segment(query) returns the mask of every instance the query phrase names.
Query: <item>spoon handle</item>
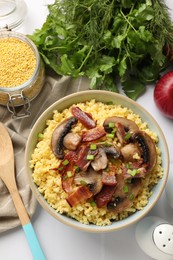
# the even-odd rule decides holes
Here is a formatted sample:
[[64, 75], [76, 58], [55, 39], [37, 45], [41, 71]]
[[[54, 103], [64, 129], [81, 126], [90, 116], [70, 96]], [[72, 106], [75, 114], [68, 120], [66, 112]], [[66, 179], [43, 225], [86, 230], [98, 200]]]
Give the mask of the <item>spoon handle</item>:
[[8, 189], [10, 193], [12, 198], [18, 215], [22, 226], [26, 236], [28, 242], [33, 255], [33, 259], [36, 260], [44, 260], [46, 259], [44, 255], [32, 225], [31, 223], [25, 207], [19, 193], [16, 182], [14, 170], [14, 155], [12, 142], [7, 130], [1, 122], [0, 123], [0, 155], [1, 153], [0, 160], [0, 177], [3, 181]]
[[38, 240], [35, 232], [31, 222], [27, 223], [29, 224], [23, 225], [23, 229], [25, 233], [27, 240], [32, 252], [34, 259], [35, 260], [44, 260], [46, 259], [42, 250], [40, 244]]
[[33, 257], [34, 260], [46, 260], [46, 259], [43, 252], [33, 227], [31, 223], [25, 207], [19, 194], [15, 181], [11, 179], [10, 183], [9, 180], [7, 183], [4, 179], [6, 185], [9, 190], [15, 206], [17, 212], [24, 231], [29, 245], [32, 253]]

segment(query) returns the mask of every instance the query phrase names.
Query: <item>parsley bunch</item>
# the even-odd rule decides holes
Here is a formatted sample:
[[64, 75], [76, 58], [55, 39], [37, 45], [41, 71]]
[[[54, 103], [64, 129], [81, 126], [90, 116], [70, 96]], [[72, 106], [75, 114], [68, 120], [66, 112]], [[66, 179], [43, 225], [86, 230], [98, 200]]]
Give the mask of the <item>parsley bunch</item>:
[[55, 71], [58, 75], [69, 75], [75, 78], [82, 76], [87, 76], [90, 80], [90, 87], [93, 89], [104, 89], [117, 92], [119, 91], [119, 81], [126, 95], [133, 99], [137, 99], [145, 90], [145, 87], [148, 82], [153, 82], [159, 78], [160, 73], [166, 66], [167, 62], [167, 58], [163, 53], [163, 47], [167, 44], [172, 45], [173, 41], [173, 27], [165, 1], [154, 0], [89, 0], [85, 1], [81, 0], [55, 0], [54, 4], [48, 6], [49, 10], [49, 14], [41, 29], [37, 29], [30, 37], [35, 43], [45, 63]]

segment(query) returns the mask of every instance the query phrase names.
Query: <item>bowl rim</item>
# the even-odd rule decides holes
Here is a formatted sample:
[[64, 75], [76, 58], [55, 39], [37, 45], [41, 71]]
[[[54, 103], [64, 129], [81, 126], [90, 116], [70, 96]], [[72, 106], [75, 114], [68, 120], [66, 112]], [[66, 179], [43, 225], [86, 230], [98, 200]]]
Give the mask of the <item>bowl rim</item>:
[[[34, 195], [39, 203], [45, 210], [62, 223], [66, 225], [82, 231], [92, 232], [97, 233], [112, 232], [117, 230], [122, 229], [133, 224], [137, 222], [149, 213], [150, 211], [155, 205], [159, 199], [165, 187], [168, 178], [169, 168], [169, 152], [167, 143], [165, 137], [161, 128], [157, 122], [151, 114], [143, 107], [135, 101], [121, 94], [104, 90], [84, 90], [79, 92], [68, 95], [58, 100], [48, 107], [38, 118], [34, 124], [31, 130], [27, 140], [25, 152], [25, 162], [26, 172], [30, 187]], [[39, 133], [41, 124], [41, 121], [43, 124], [41, 128], [42, 130], [45, 128], [47, 120], [52, 118], [53, 114], [53, 111], [57, 109], [57, 106], [61, 106], [65, 108], [69, 107], [73, 104], [82, 102], [93, 99], [97, 101], [101, 101], [100, 96], [103, 96], [102, 101], [104, 104], [106, 98], [108, 97], [115, 100], [121, 100], [120, 105], [125, 106], [128, 108], [132, 109], [133, 112], [139, 115], [142, 119], [142, 121], [145, 121], [141, 115], [141, 114], [145, 114], [146, 116], [157, 130], [157, 135], [161, 137], [158, 139], [162, 141], [160, 142], [164, 148], [164, 161], [165, 165], [163, 171], [164, 175], [154, 187], [156, 190], [156, 196], [151, 195], [148, 203], [143, 210], [137, 211], [123, 220], [113, 221], [111, 225], [101, 226], [97, 226], [94, 224], [83, 224], [76, 220], [75, 220], [68, 216], [62, 215], [50, 206], [38, 189], [32, 178], [32, 171], [29, 166], [30, 157], [36, 144], [36, 132]], [[35, 142], [33, 145], [32, 141], [35, 135]], [[140, 111], [133, 111], [133, 108], [138, 108], [136, 109]], [[122, 101], [128, 104], [122, 105]], [[123, 223], [122, 226], [118, 224]], [[148, 128], [152, 131], [151, 127]], [[68, 103], [68, 106], [65, 104]], [[62, 111], [61, 109], [58, 111]], [[76, 102], [73, 101], [76, 100]]]

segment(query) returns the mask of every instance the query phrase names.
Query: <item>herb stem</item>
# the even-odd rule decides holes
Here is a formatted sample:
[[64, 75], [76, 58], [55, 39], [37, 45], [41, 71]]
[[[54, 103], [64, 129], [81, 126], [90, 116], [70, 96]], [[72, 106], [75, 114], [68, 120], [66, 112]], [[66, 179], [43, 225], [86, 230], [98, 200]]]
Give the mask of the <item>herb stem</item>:
[[81, 65], [78, 69], [78, 71], [80, 71], [86, 62], [89, 57], [91, 52], [92, 52], [93, 46], [91, 46], [89, 51], [87, 55]]
[[127, 18], [124, 14], [120, 8], [120, 12], [123, 17], [133, 30], [137, 33], [136, 29], [134, 27], [129, 21], [129, 19], [127, 19]]

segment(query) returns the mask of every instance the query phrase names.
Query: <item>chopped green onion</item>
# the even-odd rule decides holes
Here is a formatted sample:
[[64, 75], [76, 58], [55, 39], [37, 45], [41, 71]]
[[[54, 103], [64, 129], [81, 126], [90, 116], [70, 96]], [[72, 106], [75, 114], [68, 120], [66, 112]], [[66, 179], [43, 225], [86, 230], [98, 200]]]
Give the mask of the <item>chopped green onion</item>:
[[61, 171], [65, 168], [62, 166], [63, 167], [59, 167], [58, 170]]
[[80, 171], [80, 167], [76, 165], [77, 166], [74, 166], [76, 174], [77, 173]]
[[69, 164], [69, 161], [66, 159], [61, 163], [65, 166]]
[[133, 200], [134, 199], [134, 195], [132, 194], [130, 194], [129, 197], [130, 200]]
[[84, 186], [88, 184], [83, 180], [80, 180], [80, 184]]
[[126, 194], [129, 190], [127, 185], [126, 184], [123, 188], [123, 190]]
[[131, 164], [130, 163], [126, 163], [126, 167], [127, 169], [131, 169]]
[[129, 131], [125, 136], [124, 138], [126, 142], [128, 140], [131, 138], [131, 133]]
[[41, 139], [45, 136], [41, 133], [38, 133], [37, 137], [39, 138], [37, 139]]
[[106, 138], [110, 138], [113, 139], [114, 137], [114, 133], [112, 133], [105, 135], [108, 137]]
[[115, 134], [117, 132], [117, 128], [113, 128], [112, 132], [110, 133]]
[[90, 204], [93, 208], [94, 207], [97, 205], [95, 201], [91, 201]]
[[114, 166], [117, 162], [117, 159], [116, 159], [112, 157], [112, 159], [110, 156], [109, 160]]
[[97, 149], [97, 145], [95, 144], [90, 144], [90, 150], [96, 150]]
[[115, 127], [115, 123], [113, 122], [109, 122], [108, 126], [110, 127], [108, 128], [114, 128]]
[[111, 101], [106, 102], [107, 105], [113, 105], [113, 102]]
[[132, 176], [134, 177], [138, 172], [138, 170], [136, 169], [132, 169], [134, 170], [129, 170], [128, 173]]
[[69, 178], [73, 176], [71, 171], [67, 171], [67, 177]]
[[109, 167], [105, 167], [107, 168], [103, 171], [108, 172], [110, 171]]
[[87, 160], [94, 160], [94, 155], [90, 154], [87, 155]]
[[110, 147], [112, 144], [108, 142], [104, 142], [103, 145], [107, 146], [105, 147]]

